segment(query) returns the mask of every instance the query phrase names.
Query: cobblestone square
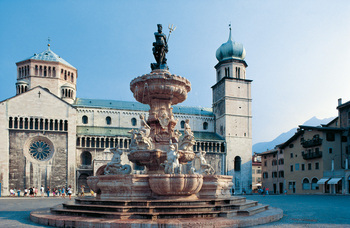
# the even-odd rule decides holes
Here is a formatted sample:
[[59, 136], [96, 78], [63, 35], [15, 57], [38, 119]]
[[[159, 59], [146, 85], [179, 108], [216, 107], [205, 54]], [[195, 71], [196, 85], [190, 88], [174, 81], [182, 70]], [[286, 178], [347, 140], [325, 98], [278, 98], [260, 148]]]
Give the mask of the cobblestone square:
[[[280, 221], [265, 225], [262, 225], [258, 227], [350, 227], [350, 215], [349, 210], [350, 200], [350, 196], [300, 195], [271, 195], [267, 196], [257, 195], [246, 195], [247, 199], [256, 200], [263, 204], [267, 204], [273, 207], [281, 208], [284, 212], [284, 216]], [[33, 198], [2, 197], [0, 200], [0, 227], [46, 227], [31, 222], [29, 218], [30, 211], [44, 208], [48, 208], [66, 201], [69, 199], [67, 199], [48, 197], [43, 198], [39, 197]]]

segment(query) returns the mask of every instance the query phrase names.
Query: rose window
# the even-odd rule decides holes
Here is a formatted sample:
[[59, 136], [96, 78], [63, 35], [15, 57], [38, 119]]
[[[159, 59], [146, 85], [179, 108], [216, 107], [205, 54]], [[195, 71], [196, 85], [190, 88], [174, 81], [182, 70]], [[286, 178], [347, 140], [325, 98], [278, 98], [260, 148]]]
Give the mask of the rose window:
[[32, 143], [29, 149], [29, 152], [31, 156], [35, 159], [42, 161], [46, 160], [49, 158], [50, 158], [51, 151], [50, 147], [46, 142], [42, 141], [37, 141], [33, 143]]

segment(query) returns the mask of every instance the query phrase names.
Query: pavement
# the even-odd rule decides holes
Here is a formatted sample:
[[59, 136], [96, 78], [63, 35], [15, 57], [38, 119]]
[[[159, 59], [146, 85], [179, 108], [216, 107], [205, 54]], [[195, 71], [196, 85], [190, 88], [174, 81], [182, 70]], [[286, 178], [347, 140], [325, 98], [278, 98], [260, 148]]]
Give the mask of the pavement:
[[264, 227], [313, 227], [317, 228], [322, 227], [350, 227], [350, 195], [269, 195], [265, 196], [259, 195], [246, 195], [246, 198], [252, 200], [256, 200], [260, 203], [269, 205], [273, 207], [281, 208], [284, 212], [284, 216], [281, 220], [265, 225], [258, 226], [259, 228]]
[[[256, 226], [260, 228], [267, 227], [306, 227], [317, 228], [321, 227], [330, 228], [350, 227], [350, 196], [312, 195], [270, 195], [266, 196], [258, 195], [246, 195], [245, 198], [252, 200], [256, 200], [263, 204], [267, 204], [273, 207], [281, 208], [284, 212], [284, 217], [279, 221], [264, 225]], [[57, 197], [32, 197], [0, 197], [0, 228], [25, 227], [23, 228], [44, 227], [48, 227], [31, 222], [29, 216], [31, 211], [41, 209], [48, 208], [70, 200]]]

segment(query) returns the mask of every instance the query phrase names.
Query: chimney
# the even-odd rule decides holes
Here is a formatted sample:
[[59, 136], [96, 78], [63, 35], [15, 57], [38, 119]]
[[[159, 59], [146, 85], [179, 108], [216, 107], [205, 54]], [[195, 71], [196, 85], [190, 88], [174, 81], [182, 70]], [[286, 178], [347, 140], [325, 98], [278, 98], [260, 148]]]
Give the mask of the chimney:
[[342, 98], [339, 98], [338, 101], [338, 106], [342, 105]]

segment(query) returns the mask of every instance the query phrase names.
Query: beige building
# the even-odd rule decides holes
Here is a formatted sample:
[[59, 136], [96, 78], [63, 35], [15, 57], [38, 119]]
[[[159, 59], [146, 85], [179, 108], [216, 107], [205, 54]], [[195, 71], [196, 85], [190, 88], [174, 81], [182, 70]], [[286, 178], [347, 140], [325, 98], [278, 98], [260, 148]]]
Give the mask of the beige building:
[[252, 184], [253, 192], [257, 192], [258, 189], [262, 187], [262, 169], [261, 156], [260, 154], [254, 153], [253, 157], [252, 158]]
[[284, 193], [285, 189], [285, 181], [284, 176], [285, 178], [284, 169], [284, 155], [282, 150], [278, 149], [274, 149], [261, 153], [260, 152], [262, 167], [262, 188], [268, 189], [270, 195], [271, 194], [280, 194]]
[[[130, 141], [129, 130], [140, 127], [139, 114], [148, 115], [149, 106], [136, 102], [77, 98], [77, 69], [51, 50], [50, 46], [46, 50], [17, 63], [17, 79], [15, 96], [0, 102], [0, 171], [1, 195], [8, 195], [11, 188], [22, 189], [32, 187], [59, 188], [71, 185], [78, 192], [78, 186], [83, 184], [87, 186], [86, 181], [87, 177], [104, 171], [100, 167], [113, 157], [109, 148], [118, 146], [125, 151], [122, 158], [124, 163], [128, 162], [127, 157]], [[217, 71], [216, 83], [213, 87], [213, 108], [174, 106], [173, 110], [174, 116], [178, 121], [176, 128], [183, 132], [186, 118], [190, 120], [190, 125], [196, 140], [194, 151], [206, 151], [206, 159], [214, 168], [217, 174], [226, 174], [233, 175], [236, 193], [241, 193], [243, 188], [248, 194], [251, 190], [251, 156], [252, 152], [251, 133], [251, 93], [250, 88], [251, 80], [246, 79], [246, 72], [245, 51], [242, 45], [231, 40], [231, 30], [229, 40], [218, 49], [216, 56], [219, 62], [215, 67]], [[133, 165], [134, 173], [141, 173], [143, 168]]]
[[329, 124], [324, 126], [315, 127], [307, 126], [299, 126], [299, 128], [295, 135], [279, 147], [284, 151], [285, 159], [285, 177], [288, 190], [288, 194], [304, 194], [327, 193], [342, 193], [345, 186], [344, 179], [343, 177], [339, 177], [337, 171], [342, 169], [341, 161], [342, 153], [341, 151], [345, 151], [345, 138], [343, 137], [344, 129], [337, 127], [338, 118], [337, 118]]

